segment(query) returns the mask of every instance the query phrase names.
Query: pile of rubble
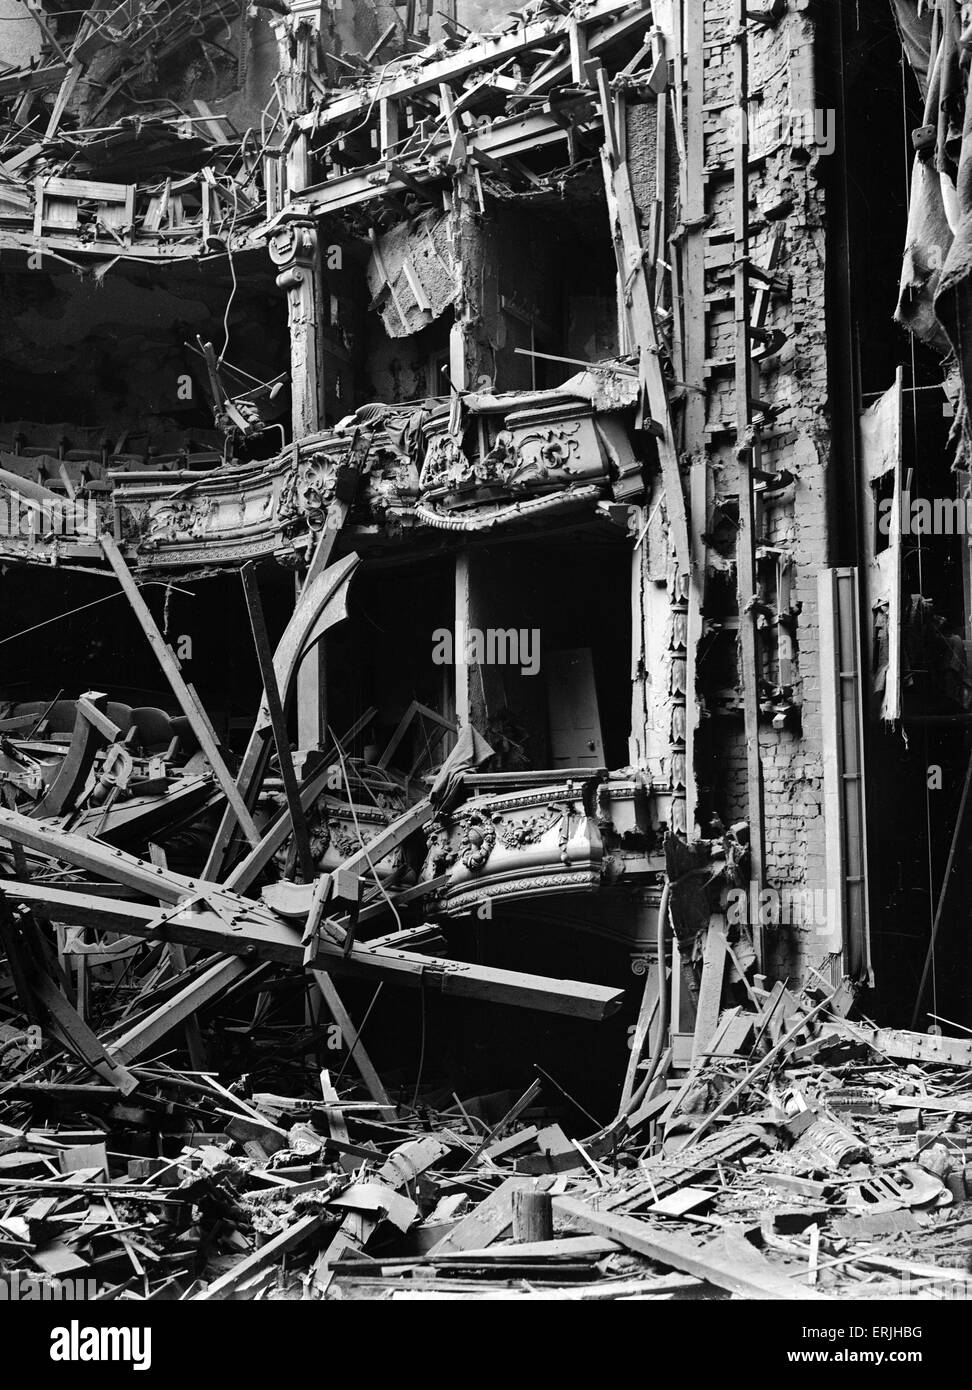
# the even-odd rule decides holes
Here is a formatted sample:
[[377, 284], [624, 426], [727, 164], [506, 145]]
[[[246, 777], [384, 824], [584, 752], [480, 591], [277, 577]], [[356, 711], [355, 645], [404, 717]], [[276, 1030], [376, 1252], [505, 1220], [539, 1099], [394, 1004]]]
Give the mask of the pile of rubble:
[[[725, 1010], [708, 1049], [684, 1075], [672, 1078], [666, 1061], [645, 1064], [625, 1112], [595, 1134], [576, 1138], [578, 1107], [545, 1072], [524, 1092], [466, 1097], [427, 1085], [391, 1098], [373, 1074], [370, 1088], [321, 1073], [319, 1094], [291, 1079], [292, 1095], [266, 1091], [247, 1073], [226, 1087], [213, 1071], [182, 1069], [167, 1056], [129, 1069], [123, 1086], [91, 1080], [92, 1059], [67, 1060], [15, 1007], [16, 972], [3, 981], [0, 1050], [0, 1271], [7, 1283], [30, 1280], [40, 1298], [78, 1280], [97, 1299], [523, 1298], [575, 1299], [968, 1297], [966, 1263], [972, 1229], [972, 1159], [967, 1116], [972, 1115], [972, 1042], [876, 1028], [847, 1018], [853, 991], [751, 990], [750, 1008]], [[275, 1061], [285, 1085], [287, 1045], [278, 1041]], [[116, 999], [135, 993], [115, 982]]]

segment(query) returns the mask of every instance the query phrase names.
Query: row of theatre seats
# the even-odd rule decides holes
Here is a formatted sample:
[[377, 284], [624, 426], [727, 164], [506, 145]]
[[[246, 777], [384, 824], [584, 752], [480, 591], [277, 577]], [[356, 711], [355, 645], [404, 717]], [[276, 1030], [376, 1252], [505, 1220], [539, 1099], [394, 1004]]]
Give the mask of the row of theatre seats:
[[[128, 742], [133, 751], [148, 755], [164, 753], [178, 737], [176, 760], [181, 761], [193, 755], [198, 749], [198, 742], [185, 716], [171, 716], [164, 710], [154, 707], [133, 708], [125, 704], [108, 701], [105, 710], [107, 717], [118, 726], [124, 738], [134, 729], [136, 734]], [[42, 727], [37, 731], [37, 737], [73, 733], [77, 717], [76, 701], [68, 699], [58, 699], [49, 710], [45, 702], [25, 702], [10, 705], [3, 714], [4, 720], [21, 719], [37, 721], [48, 711]]]

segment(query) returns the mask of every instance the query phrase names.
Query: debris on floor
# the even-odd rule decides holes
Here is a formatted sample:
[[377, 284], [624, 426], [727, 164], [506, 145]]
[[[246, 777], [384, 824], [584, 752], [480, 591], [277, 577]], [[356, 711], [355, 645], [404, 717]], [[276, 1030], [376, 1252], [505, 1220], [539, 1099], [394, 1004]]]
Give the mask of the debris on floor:
[[422, 1300], [967, 1299], [972, 1241], [972, 1040], [965, 904], [972, 886], [966, 827], [972, 791], [972, 357], [963, 309], [972, 310], [972, 5], [961, 0], [762, 0], [409, 0], [138, 0], [101, 8], [55, 0], [0, 0], [0, 872], [0, 1292], [30, 1286], [100, 1302]]
[[[665, 1063], [645, 1076], [624, 1114], [595, 1134], [573, 1135], [557, 1083], [542, 1073], [524, 1092], [460, 1097], [441, 1086], [401, 1098], [321, 1070], [317, 1092], [290, 1086], [279, 1043], [280, 1094], [249, 1074], [227, 1087], [210, 1070], [130, 1059], [118, 1037], [133, 1031], [143, 987], [112, 974], [120, 960], [149, 979], [153, 967], [137, 941], [88, 961], [92, 1014], [115, 1020], [97, 1036], [82, 1024], [65, 1048], [52, 1047], [17, 1006], [15, 971], [4, 978], [0, 1032], [0, 1267], [6, 1279], [84, 1280], [99, 1300], [534, 1298], [569, 1300], [968, 1297], [967, 1253], [972, 1237], [972, 1073], [968, 1043], [876, 1028], [843, 1016], [849, 992], [765, 993], [759, 1011], [726, 1010], [710, 1047], [684, 1075], [671, 1079]], [[721, 1045], [731, 1029], [744, 1041], [733, 1051]], [[16, 914], [6, 907], [5, 940], [16, 930]], [[111, 1058], [128, 1057], [105, 1083]]]

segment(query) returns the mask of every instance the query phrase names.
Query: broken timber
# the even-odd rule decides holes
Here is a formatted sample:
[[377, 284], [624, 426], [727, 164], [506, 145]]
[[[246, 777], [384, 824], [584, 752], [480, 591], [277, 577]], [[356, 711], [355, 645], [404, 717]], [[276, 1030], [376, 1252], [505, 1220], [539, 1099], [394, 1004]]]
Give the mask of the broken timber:
[[[291, 619], [275, 650], [273, 662], [281, 704], [285, 713], [294, 695], [297, 671], [306, 652], [319, 641], [328, 628], [345, 617], [347, 586], [359, 562], [359, 557], [352, 553], [331, 566], [320, 571], [304, 585]], [[269, 756], [268, 738], [272, 730], [269, 708], [265, 697], [242, 761], [236, 784], [236, 802], [242, 799], [244, 807], [252, 801], [261, 784]], [[224, 864], [238, 817], [236, 804], [230, 799], [200, 877], [209, 880], [218, 880]], [[250, 842], [255, 846], [260, 842], [258, 837]]]
[[[260, 905], [216, 885], [200, 883], [84, 838], [37, 825], [14, 811], [0, 810], [0, 836], [84, 868], [106, 880], [119, 883], [171, 904], [161, 915], [156, 907], [33, 883], [7, 883], [4, 890], [12, 902], [20, 901], [44, 910], [52, 919], [140, 936], [200, 946], [227, 954], [260, 957], [302, 967], [304, 954], [300, 931]], [[355, 944], [349, 952], [320, 937], [313, 965], [328, 971], [384, 979], [410, 987], [435, 989], [445, 994], [484, 999], [597, 1020], [616, 1011], [624, 995], [620, 990], [391, 950]]]
[[605, 75], [598, 65], [605, 139], [601, 154], [605, 187], [617, 259], [621, 295], [628, 308], [632, 340], [638, 347], [640, 358], [640, 374], [652, 420], [658, 429], [657, 446], [664, 484], [669, 523], [680, 569], [688, 577], [692, 572], [686, 505], [673, 431], [669, 401], [661, 365], [661, 343], [656, 324], [654, 304], [649, 286], [630, 175], [625, 162], [618, 152], [617, 135], [617, 104], [612, 97]]
[[635, 1218], [598, 1211], [586, 1203], [570, 1197], [554, 1198], [555, 1210], [589, 1232], [610, 1239], [639, 1254], [744, 1297], [775, 1300], [811, 1300], [823, 1297], [778, 1273], [740, 1236], [739, 1241], [747, 1250], [730, 1253], [702, 1245], [688, 1237], [660, 1231], [648, 1223]]
[[214, 772], [217, 780], [252, 846], [259, 843], [260, 835], [225, 763], [211, 725], [195, 693], [182, 676], [178, 659], [163, 638], [148, 608], [114, 539], [105, 533], [100, 538], [102, 549], [116, 575], [170, 685], [174, 694]]

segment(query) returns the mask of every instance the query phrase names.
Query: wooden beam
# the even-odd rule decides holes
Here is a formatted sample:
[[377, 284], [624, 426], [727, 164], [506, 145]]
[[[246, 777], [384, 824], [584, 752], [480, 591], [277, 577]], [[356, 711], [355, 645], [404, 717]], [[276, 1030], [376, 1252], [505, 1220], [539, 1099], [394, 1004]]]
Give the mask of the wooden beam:
[[[360, 560], [353, 552], [331, 566], [318, 570], [313, 561], [314, 577], [306, 582], [292, 616], [274, 652], [274, 668], [283, 706], [286, 711], [295, 692], [295, 679], [302, 657], [330, 626], [342, 620], [346, 613], [347, 586]], [[268, 707], [263, 701], [240, 767], [236, 784], [242, 797], [249, 803], [255, 797], [265, 771], [271, 730]], [[212, 881], [219, 879], [237, 820], [234, 805], [227, 806], [200, 877]], [[331, 539], [324, 559], [330, 554]]]
[[584, 1201], [568, 1197], [555, 1197], [554, 1209], [583, 1229], [615, 1241], [627, 1249], [659, 1263], [691, 1275], [746, 1298], [800, 1301], [819, 1299], [821, 1295], [776, 1270], [740, 1235], [734, 1252], [721, 1251], [711, 1246], [704, 1246], [688, 1237], [660, 1230], [649, 1223], [633, 1217], [598, 1211]]
[[98, 1037], [80, 1017], [53, 981], [45, 976], [32, 986], [35, 995], [49, 1015], [51, 1029], [71, 1053], [124, 1095], [128, 1095], [138, 1087], [138, 1081], [120, 1060], [113, 1057], [103, 1045]]
[[[527, 25], [518, 25], [503, 35], [485, 37], [478, 43], [402, 76], [395, 75], [387, 81], [364, 88], [331, 104], [316, 116], [320, 125], [327, 125], [372, 106], [377, 98], [386, 100], [401, 96], [411, 99], [445, 82], [455, 86], [472, 73], [558, 39], [566, 38], [570, 28], [570, 17], [552, 19], [546, 18]], [[622, 14], [632, 8], [645, 9], [644, 0], [595, 0], [587, 9], [581, 21], [585, 28], [596, 21]]]
[[303, 809], [287, 731], [286, 719], [277, 682], [260, 593], [255, 564], [251, 562], [242, 567], [241, 576], [264, 692], [297, 851], [299, 869], [303, 881], [308, 882], [315, 876], [316, 868], [311, 852], [309, 833]]
[[176, 903], [192, 895], [195, 890], [194, 881], [181, 879], [168, 870], [153, 866], [119, 850], [111, 848], [95, 840], [58, 829], [31, 819], [14, 810], [0, 808], [0, 836], [36, 852], [64, 859], [82, 869], [155, 899]]
[[345, 1042], [349, 1049], [349, 1055], [373, 1099], [389, 1113], [381, 1118], [394, 1118], [397, 1113], [372, 1062], [329, 974], [325, 971], [314, 969], [312, 973], [332, 1018], [340, 1029]]
[[[331, 1081], [330, 1072], [324, 1068], [320, 1074], [321, 1091], [325, 1104], [325, 1115], [331, 1139], [338, 1145], [350, 1143], [346, 1121], [340, 1105], [340, 1098]], [[340, 1155], [339, 1162], [344, 1171], [351, 1173], [355, 1171], [359, 1161], [353, 1156], [345, 1153]]]
[[394, 99], [382, 98], [379, 103], [379, 150], [383, 159], [394, 151], [400, 140], [399, 105]]
[[[289, 807], [284, 807], [267, 829], [259, 845], [254, 846], [226, 878], [225, 886], [234, 892], [245, 893], [292, 831], [292, 825]], [[325, 765], [309, 778], [303, 785], [300, 792], [300, 803], [304, 812], [308, 811], [327, 786], [330, 778], [330, 767]]]
[[284, 1255], [297, 1248], [324, 1226], [328, 1219], [327, 1212], [317, 1212], [300, 1218], [235, 1265], [227, 1272], [215, 1280], [202, 1292], [193, 1296], [192, 1301], [219, 1301], [231, 1295], [249, 1280], [276, 1263]]
[[405, 811], [341, 864], [340, 869], [362, 875], [372, 866], [376, 866], [380, 860], [396, 849], [415, 831], [433, 819], [435, 811], [428, 798], [424, 798]]
[[221, 958], [151, 1013], [141, 1019], [123, 1035], [112, 1042], [108, 1050], [112, 1059], [120, 1064], [129, 1064], [183, 1023], [191, 1020], [196, 1011], [250, 971], [253, 966], [237, 957], [231, 956]]
[[[155, 907], [54, 888], [47, 884], [4, 881], [3, 890], [10, 903], [22, 902], [41, 910], [53, 920], [153, 939], [179, 942], [229, 954], [273, 960], [300, 968], [304, 960], [300, 932], [258, 905], [245, 899], [235, 899], [235, 918], [229, 926], [225, 916], [202, 903], [170, 910], [162, 920]], [[618, 1010], [624, 991], [582, 982], [559, 979], [357, 944], [346, 957], [343, 948], [322, 937], [317, 944], [316, 969], [415, 989], [424, 988], [452, 996], [478, 999], [600, 1022]], [[226, 908], [232, 907], [231, 895], [216, 889], [215, 899]]]
[[[326, 646], [322, 639], [312, 646], [298, 665], [296, 677], [297, 723], [297, 748], [302, 751], [313, 750], [322, 747], [325, 741], [326, 725]], [[350, 508], [350, 503], [335, 496], [328, 505], [323, 530], [297, 595], [297, 605], [302, 594], [328, 566], [339, 533], [346, 521]]]
[[698, 1002], [692, 1054], [693, 1066], [705, 1053], [718, 1024], [722, 995], [727, 953], [727, 939], [724, 919], [720, 915], [709, 922], [703, 953], [702, 975]]
[[881, 1106], [889, 1108], [912, 1109], [968, 1115], [972, 1114], [972, 1098], [960, 1096], [931, 1096], [922, 1094], [906, 1095], [884, 1092], [877, 1097]]
[[[630, 1043], [629, 1057], [618, 1110], [619, 1116], [625, 1112], [634, 1092], [638, 1069], [645, 1046], [658, 1011], [660, 992], [659, 962], [653, 960], [647, 972], [638, 1017]], [[667, 965], [662, 961], [661, 968], [667, 969]]]
[[[184, 1029], [186, 1044], [192, 1066], [196, 1070], [206, 1070], [208, 1066], [208, 1057], [198, 1023], [193, 1015], [186, 1018]], [[187, 968], [188, 963], [184, 947], [177, 943], [170, 943], [166, 948], [173, 967], [177, 974], [183, 973]], [[153, 842], [149, 846], [149, 854], [152, 864], [167, 870], [168, 866], [167, 857], [163, 847]]]
[[113, 537], [104, 532], [99, 538], [102, 549], [118, 580], [176, 698], [213, 770], [214, 774], [250, 844], [257, 845], [261, 837], [226, 765], [209, 721], [195, 693], [183, 678], [178, 658], [165, 641]]
[[[899, 1060], [972, 1067], [972, 1038], [957, 1039], [935, 1034], [925, 1034], [894, 1029], [879, 1029], [873, 1035], [873, 1046], [884, 1055]], [[920, 1097], [916, 1097], [916, 1108], [920, 1108]], [[868, 1034], [867, 1040], [872, 1043], [872, 1035]]]

